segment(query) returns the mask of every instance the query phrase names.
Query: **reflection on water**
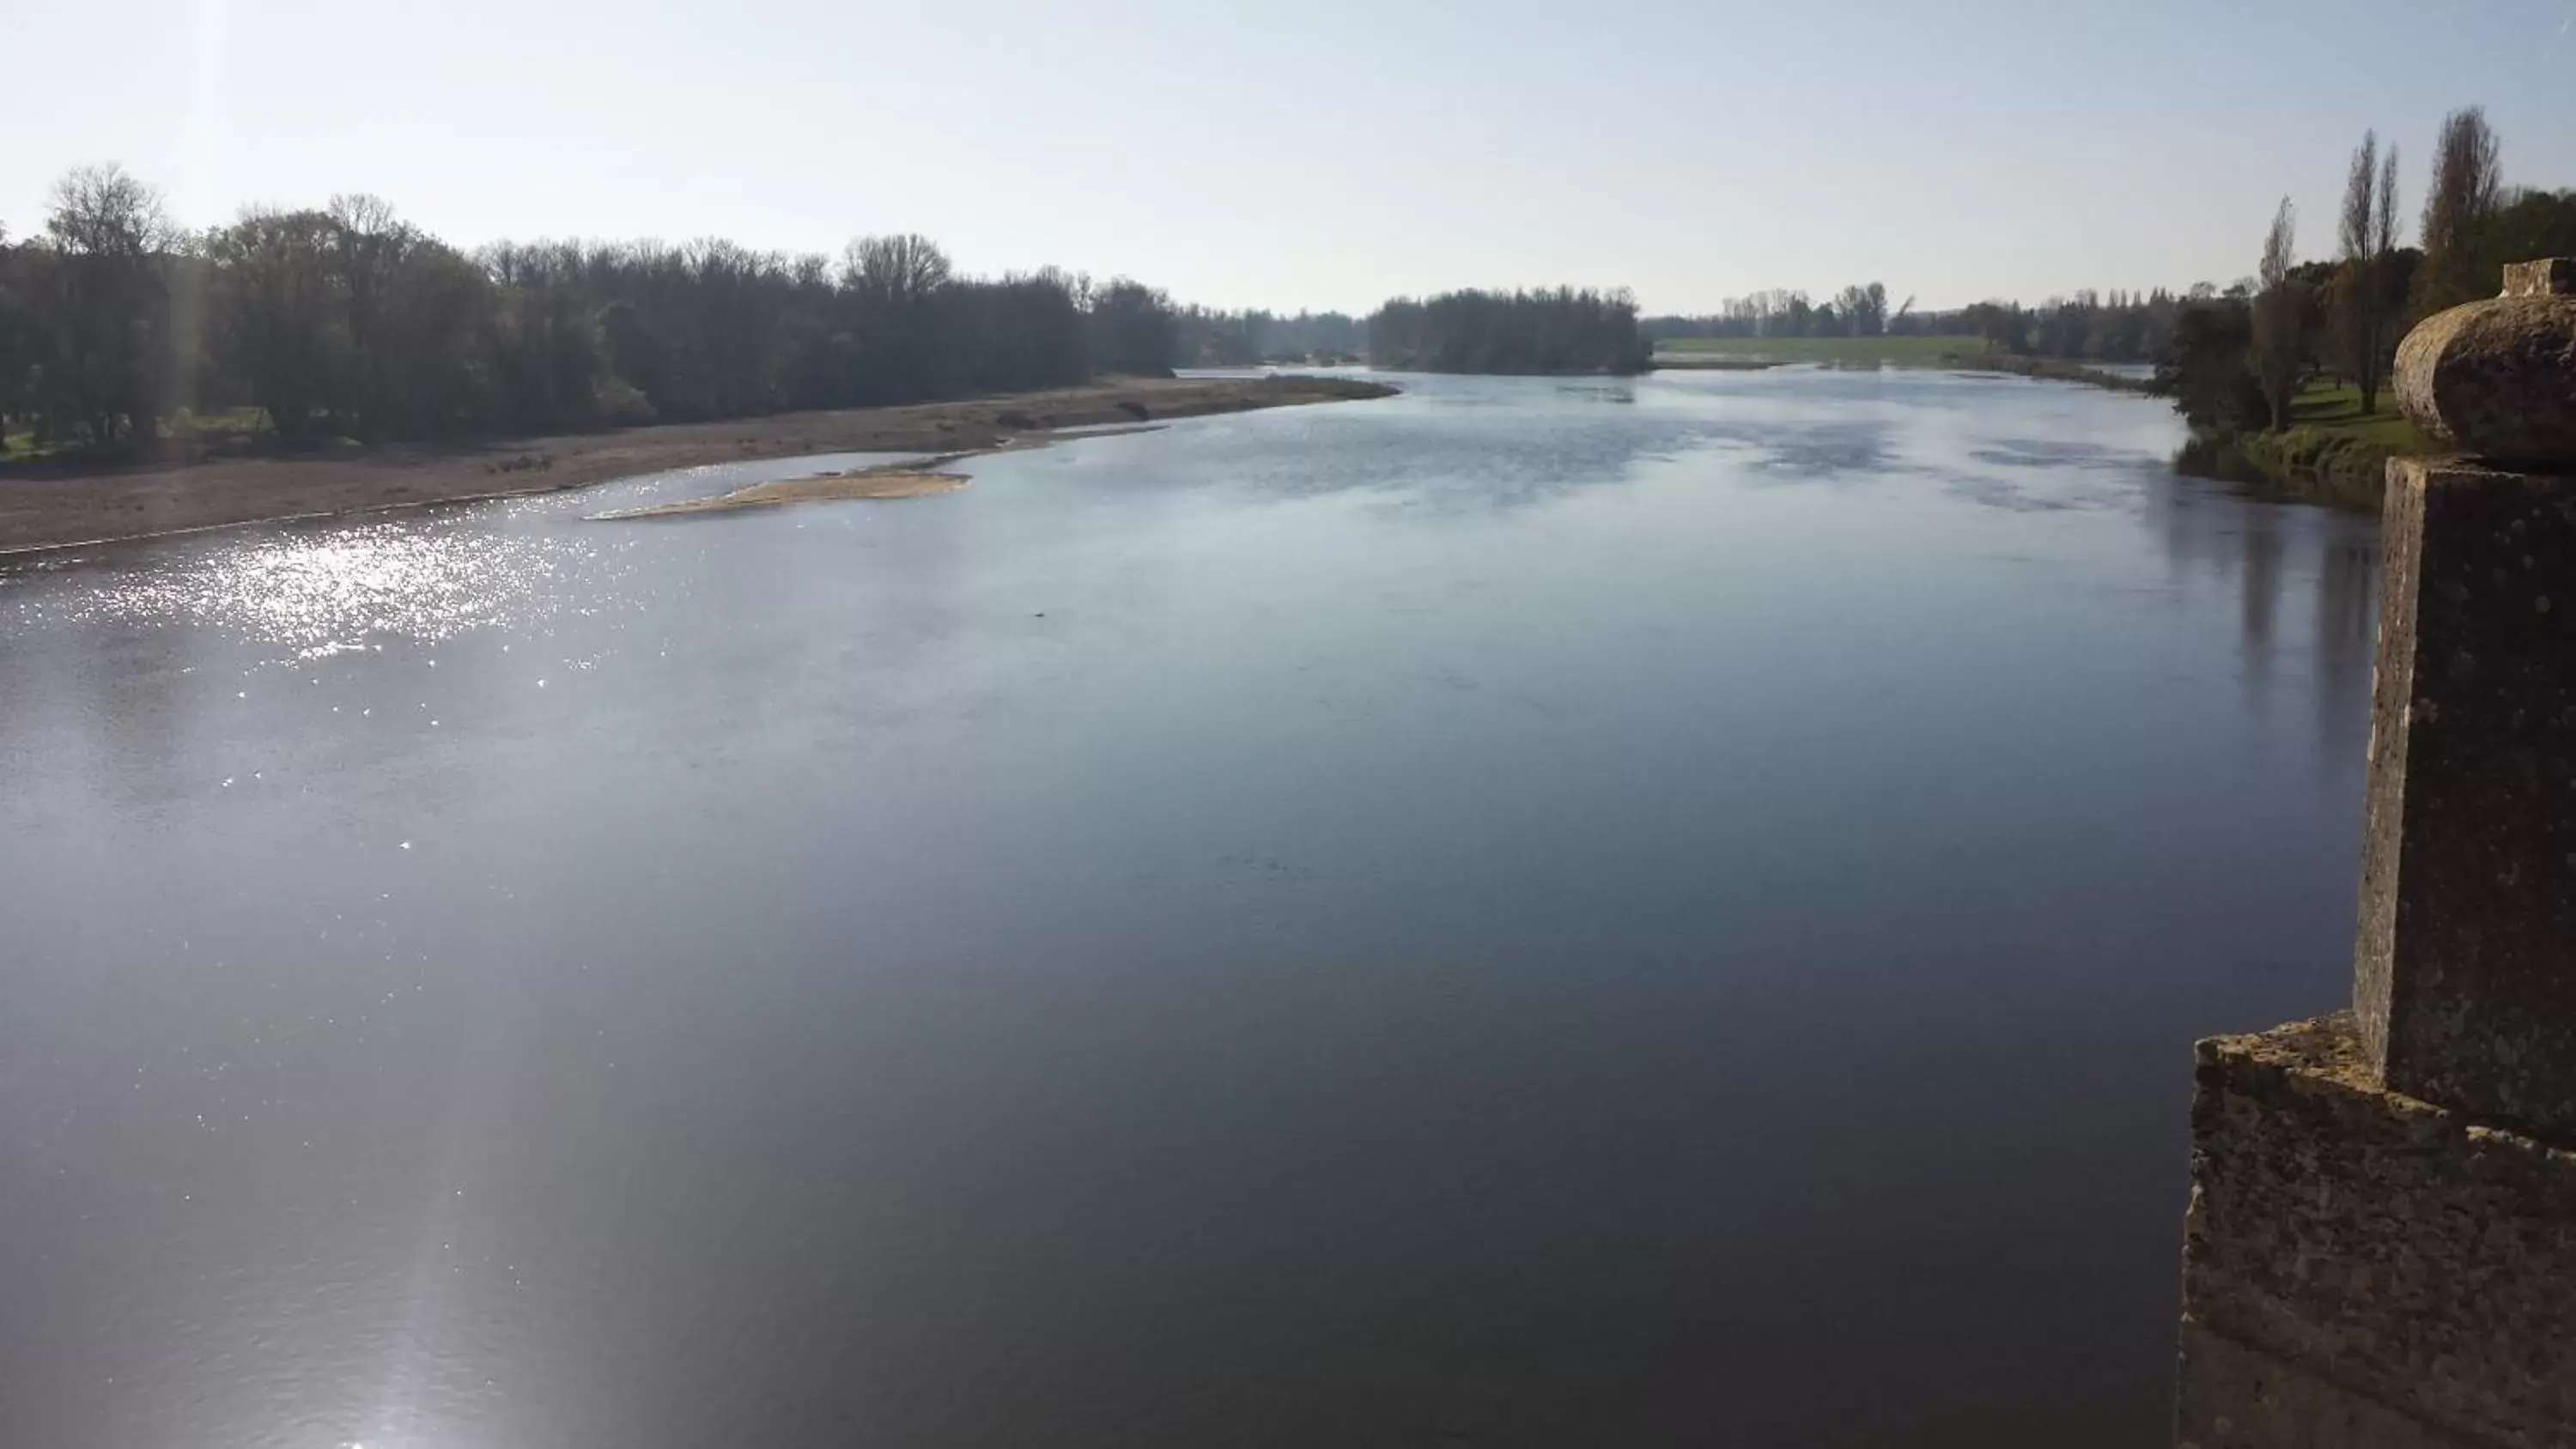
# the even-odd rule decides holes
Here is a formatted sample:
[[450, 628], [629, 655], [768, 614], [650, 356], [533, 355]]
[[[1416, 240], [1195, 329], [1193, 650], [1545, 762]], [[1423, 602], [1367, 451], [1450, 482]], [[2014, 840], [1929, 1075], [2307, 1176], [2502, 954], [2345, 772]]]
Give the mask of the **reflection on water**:
[[2054, 473], [2076, 468], [2104, 468], [2127, 474], [2135, 470], [2135, 457], [2120, 446], [2079, 439], [2055, 439], [2002, 439], [1990, 446], [1975, 448], [1970, 455], [1978, 461], [2010, 468], [2036, 469]]
[[2191, 1038], [2310, 1012], [2343, 990], [2375, 562], [2368, 521], [2257, 503], [2168, 476], [2174, 422], [2152, 402], [2013, 379], [1788, 369], [1619, 381], [1417, 379], [1401, 400], [1230, 417], [979, 460], [960, 494], [619, 526], [579, 515], [817, 467], [775, 460], [569, 495], [323, 527], [213, 534], [0, 570], [0, 1299], [0, 1444], [1701, 1444], [1943, 1444], [2164, 1442]]
[[[2355, 698], [2366, 698], [2375, 640], [2378, 547], [2374, 530], [2358, 519], [2312, 507], [2270, 504], [2177, 483], [2149, 507], [2174, 567], [2225, 582], [2235, 591], [2242, 684], [2250, 708], [2262, 709], [2272, 692], [2274, 671], [2286, 667], [2299, 672], [2290, 685], [2313, 700], [2320, 759], [2331, 763], [2354, 755], [2366, 741], [2367, 713], [2350, 707]], [[2282, 620], [2304, 614], [2304, 627], [2294, 636]]]
[[291, 658], [312, 659], [362, 647], [385, 636], [432, 642], [472, 629], [527, 621], [532, 610], [580, 603], [550, 586], [557, 569], [581, 555], [568, 541], [492, 535], [486, 528], [453, 514], [317, 528], [257, 537], [233, 537], [203, 548], [111, 552], [111, 558], [84, 572], [81, 589], [0, 594], [0, 606], [18, 604], [18, 629], [96, 620], [143, 627], [206, 626], [291, 651]]
[[2350, 739], [2358, 723], [2341, 708], [2345, 701], [2368, 693], [2376, 646], [2376, 593], [2379, 553], [2376, 541], [2347, 532], [2320, 539], [2314, 612], [2315, 644], [2321, 687], [2312, 693], [2319, 708], [2320, 726], [2329, 748]]

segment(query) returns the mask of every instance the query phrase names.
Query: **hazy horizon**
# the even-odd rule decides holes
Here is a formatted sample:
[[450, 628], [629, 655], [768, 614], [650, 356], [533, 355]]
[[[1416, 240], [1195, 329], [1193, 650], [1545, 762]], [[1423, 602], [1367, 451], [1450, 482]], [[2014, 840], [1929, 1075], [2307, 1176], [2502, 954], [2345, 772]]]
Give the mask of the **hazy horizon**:
[[[218, 225], [251, 204], [318, 205], [334, 192], [371, 192], [447, 241], [728, 237], [759, 249], [832, 252], [859, 233], [922, 231], [975, 273], [1059, 266], [1138, 278], [1213, 307], [1366, 311], [1387, 297], [1467, 286], [1626, 285], [1649, 313], [1710, 312], [1723, 298], [1781, 286], [1819, 294], [1873, 278], [1925, 308], [2098, 289], [2225, 283], [2249, 272], [2278, 198], [2299, 205], [2302, 256], [2328, 255], [2346, 158], [2366, 127], [2398, 146], [2409, 236], [2441, 114], [2481, 103], [2502, 138], [2509, 183], [2576, 185], [2576, 0], [2503, 0], [2460, 14], [2376, 2], [2256, 17], [2200, 0], [2141, 13], [2000, 2], [1919, 10], [1858, 0], [1787, 7], [1636, 5], [1588, 28], [1526, 3], [1361, 8], [1335, 0], [1235, 14], [1152, 2], [1088, 8], [1077, 16], [1018, 0], [914, 11], [760, 0], [687, 16], [586, 0], [545, 9], [464, 0], [438, 15], [301, 0], [96, 0], [19, 17], [8, 39], [21, 70], [0, 100], [16, 159], [0, 176], [0, 223], [15, 237], [39, 230], [53, 180], [73, 165], [114, 160], [164, 191], [183, 225]], [[29, 56], [110, 57], [115, 84], [76, 64], [26, 66]]]

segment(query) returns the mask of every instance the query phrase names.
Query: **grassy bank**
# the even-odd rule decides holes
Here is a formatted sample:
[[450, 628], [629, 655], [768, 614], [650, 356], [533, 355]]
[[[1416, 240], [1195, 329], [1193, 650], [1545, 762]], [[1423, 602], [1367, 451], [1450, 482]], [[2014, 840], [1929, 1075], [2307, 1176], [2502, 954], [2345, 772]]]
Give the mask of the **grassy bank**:
[[[152, 458], [168, 461], [248, 453], [275, 443], [263, 412], [254, 406], [199, 412], [184, 409], [155, 423], [153, 441], [105, 451], [92, 449], [77, 437], [56, 437], [41, 446], [23, 419], [13, 419], [13, 428], [0, 435], [0, 465], [49, 464], [78, 465], [92, 457], [105, 460]], [[305, 445], [309, 452], [339, 446], [355, 448], [352, 442], [315, 438]]]
[[2285, 496], [2361, 511], [2378, 511], [2384, 495], [2386, 462], [2391, 458], [2438, 452], [2441, 446], [2425, 437], [2395, 411], [2393, 399], [2383, 394], [2377, 412], [2363, 414], [2357, 389], [2346, 383], [2314, 382], [2292, 403], [2290, 426], [2278, 432], [2240, 433], [2197, 431], [2175, 460], [2179, 472], [2243, 483]]
[[1658, 353], [1652, 360], [1652, 369], [1659, 371], [1761, 371], [1788, 365], [1784, 360], [1717, 354], [1682, 354]]
[[2016, 354], [1990, 353], [1966, 361], [1959, 365], [1972, 370], [1997, 372], [2038, 379], [2075, 382], [2116, 391], [2144, 394], [2154, 393], [2153, 379], [2126, 376], [2078, 362]]
[[[2393, 398], [2383, 392], [2377, 412], [2363, 414], [2357, 387], [2323, 379], [2309, 385], [2291, 405], [2290, 426], [2276, 433], [2197, 430], [2174, 460], [2178, 472], [2246, 485], [2271, 495], [2375, 513], [2381, 505], [2387, 460], [2440, 450], [2396, 413]], [[1976, 336], [1887, 336], [1879, 337], [1771, 338], [1743, 337], [1669, 339], [1658, 346], [1657, 365], [1683, 369], [1755, 369], [1793, 363], [1914, 366], [2000, 373], [2046, 380], [2076, 382], [2129, 394], [2153, 394], [2152, 379], [2121, 375], [2079, 362], [1992, 351]]]
[[2154, 391], [2150, 379], [2125, 376], [2079, 362], [1994, 351], [1980, 337], [1952, 335], [1806, 338], [1713, 338], [1669, 340], [1656, 355], [1656, 366], [1678, 370], [1754, 370], [1794, 363], [1864, 366], [1894, 365], [2001, 373], [2046, 380], [2076, 382], [2116, 391], [2144, 394]]

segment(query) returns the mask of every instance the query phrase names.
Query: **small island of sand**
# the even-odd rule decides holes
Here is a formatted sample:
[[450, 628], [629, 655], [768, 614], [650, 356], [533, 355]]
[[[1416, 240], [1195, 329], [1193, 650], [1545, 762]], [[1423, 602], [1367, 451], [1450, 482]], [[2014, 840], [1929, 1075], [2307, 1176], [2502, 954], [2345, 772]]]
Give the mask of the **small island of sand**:
[[752, 484], [720, 495], [586, 515], [587, 521], [620, 521], [699, 515], [814, 501], [908, 499], [957, 491], [969, 485], [969, 476], [942, 470], [967, 459], [1048, 446], [1060, 437], [1100, 437], [1161, 430], [1162, 424], [1093, 425], [1072, 433], [996, 439], [991, 446], [947, 453], [925, 458]]
[[593, 521], [654, 519], [734, 511], [812, 501], [867, 499], [880, 500], [914, 498], [955, 491], [968, 485], [969, 479], [961, 474], [924, 470], [918, 464], [901, 464], [754, 484], [720, 495], [589, 515]]

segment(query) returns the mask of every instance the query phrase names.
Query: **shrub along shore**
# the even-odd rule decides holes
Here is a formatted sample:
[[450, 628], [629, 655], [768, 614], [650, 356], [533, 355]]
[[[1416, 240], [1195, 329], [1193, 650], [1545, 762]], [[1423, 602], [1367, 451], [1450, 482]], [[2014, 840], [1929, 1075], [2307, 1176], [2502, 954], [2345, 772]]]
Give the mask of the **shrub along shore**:
[[2394, 411], [2362, 414], [2356, 387], [2327, 378], [2311, 381], [2291, 403], [2289, 426], [2277, 431], [2237, 431], [2215, 428], [2196, 429], [2175, 460], [2178, 472], [2240, 483], [2291, 498], [2359, 511], [2378, 512], [2384, 499], [2386, 466], [2391, 458], [2435, 453], [2440, 448]]

